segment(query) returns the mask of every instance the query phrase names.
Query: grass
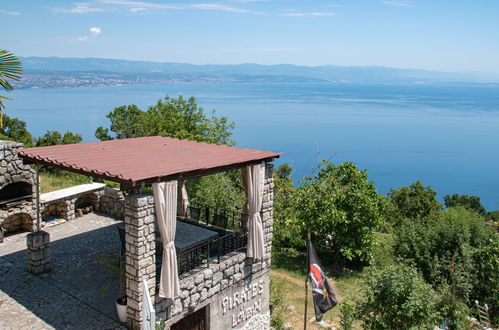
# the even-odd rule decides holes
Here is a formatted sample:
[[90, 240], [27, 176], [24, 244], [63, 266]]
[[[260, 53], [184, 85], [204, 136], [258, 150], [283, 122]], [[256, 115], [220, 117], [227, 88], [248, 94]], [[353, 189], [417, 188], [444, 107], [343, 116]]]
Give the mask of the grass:
[[68, 172], [64, 171], [60, 171], [56, 173], [52, 173], [40, 171], [40, 176], [39, 174], [40, 182], [40, 193], [45, 193], [57, 190], [66, 188], [77, 185], [88, 183], [91, 181], [87, 176]]
[[[273, 254], [271, 273], [272, 280], [285, 292], [284, 306], [286, 318], [294, 329], [302, 329], [304, 324], [305, 296], [306, 260], [306, 255], [279, 252], [275, 251]], [[344, 297], [351, 299], [360, 297], [362, 285], [362, 278], [363, 274], [360, 272], [345, 271], [339, 272], [335, 266], [325, 266], [329, 282], [332, 286], [340, 303]], [[340, 316], [338, 305], [323, 316], [323, 320], [336, 327], [340, 328]], [[310, 286], [309, 287], [307, 306], [307, 320], [314, 317], [314, 309]], [[324, 329], [314, 322], [308, 322], [307, 328], [310, 329]], [[291, 310], [287, 309], [291, 306]]]
[[[294, 329], [303, 329], [303, 321], [305, 302], [306, 255], [304, 253], [282, 252], [274, 250], [272, 257], [271, 277], [276, 286], [285, 293], [283, 308], [286, 322], [289, 322]], [[362, 298], [363, 284], [365, 274], [363, 269], [352, 270], [334, 265], [323, 265], [329, 282], [332, 286], [337, 298], [340, 303], [344, 299], [348, 299], [357, 300]], [[385, 266], [394, 263], [392, 252], [393, 250], [393, 239], [392, 235], [379, 233], [377, 236], [379, 242], [374, 251], [374, 264]], [[340, 308], [337, 306], [329, 311], [323, 316], [323, 320], [340, 329]], [[314, 315], [313, 303], [310, 286], [309, 289], [307, 307], [307, 318], [310, 320]], [[314, 322], [307, 322], [307, 329], [325, 329]], [[354, 329], [362, 329], [359, 323], [355, 322], [353, 326]]]

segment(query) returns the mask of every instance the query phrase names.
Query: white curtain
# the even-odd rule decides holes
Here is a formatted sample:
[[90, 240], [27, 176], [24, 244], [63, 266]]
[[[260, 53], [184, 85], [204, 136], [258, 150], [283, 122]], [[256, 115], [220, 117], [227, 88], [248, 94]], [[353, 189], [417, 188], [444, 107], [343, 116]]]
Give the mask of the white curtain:
[[185, 184], [185, 181], [179, 181], [180, 190], [179, 209], [179, 215], [183, 217], [188, 217], [189, 215], [188, 213], [189, 199], [187, 191]]
[[174, 243], [176, 227], [177, 201], [177, 181], [167, 181], [169, 182], [154, 183], [153, 188], [157, 221], [163, 244], [163, 251], [160, 284], [159, 295], [160, 297], [173, 299], [179, 295], [179, 283], [177, 263], [177, 257]]
[[246, 209], [248, 213], [248, 232], [247, 255], [249, 258], [260, 259], [264, 258], [264, 233], [262, 220], [260, 214], [262, 207], [264, 183], [265, 171], [265, 162], [260, 163], [262, 164], [250, 165], [242, 169], [242, 174], [247, 200]]

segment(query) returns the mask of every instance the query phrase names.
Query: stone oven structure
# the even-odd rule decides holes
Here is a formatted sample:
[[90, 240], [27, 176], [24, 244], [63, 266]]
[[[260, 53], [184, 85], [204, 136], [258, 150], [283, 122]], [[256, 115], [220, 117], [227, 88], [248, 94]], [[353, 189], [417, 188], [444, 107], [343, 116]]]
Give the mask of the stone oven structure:
[[31, 167], [24, 165], [21, 159], [17, 155], [16, 151], [23, 146], [21, 143], [6, 141], [0, 141], [0, 225], [6, 233], [10, 233], [21, 230], [28, 231], [36, 231], [36, 173]]

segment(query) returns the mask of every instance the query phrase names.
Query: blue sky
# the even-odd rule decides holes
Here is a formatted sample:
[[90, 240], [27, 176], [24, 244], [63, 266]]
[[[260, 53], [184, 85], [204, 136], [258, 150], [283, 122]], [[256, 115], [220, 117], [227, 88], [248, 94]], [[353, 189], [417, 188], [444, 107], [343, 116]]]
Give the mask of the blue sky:
[[0, 0], [0, 23], [4, 32], [0, 37], [0, 46], [23, 56], [96, 57], [201, 64], [227, 64], [248, 63], [271, 64], [288, 63], [300, 65], [371, 65], [451, 71], [478, 71], [499, 73], [499, 1], [427, 0], [267, 0], [130, 1], [126, 0], [97, 0], [85, 2], [24, 0], [20, 1]]

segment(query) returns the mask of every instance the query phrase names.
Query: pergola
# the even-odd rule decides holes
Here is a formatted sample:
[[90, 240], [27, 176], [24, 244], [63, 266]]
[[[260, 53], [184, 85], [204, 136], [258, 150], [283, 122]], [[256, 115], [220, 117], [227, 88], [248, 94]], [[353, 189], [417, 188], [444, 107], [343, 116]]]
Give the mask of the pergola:
[[[132, 328], [140, 327], [143, 321], [141, 314], [144, 297], [140, 284], [144, 275], [148, 276], [149, 292], [153, 298], [156, 294], [156, 273], [154, 259], [155, 252], [154, 237], [154, 224], [156, 220], [163, 240], [164, 251], [159, 296], [174, 299], [178, 292], [178, 279], [175, 250], [173, 244], [177, 206], [177, 183], [188, 179], [236, 169], [242, 169], [243, 179], [248, 200], [247, 207], [249, 211], [248, 257], [259, 258], [263, 252], [263, 230], [260, 215], [262, 204], [263, 186], [265, 163], [269, 163], [283, 154], [278, 153], [197, 142], [157, 136], [96, 142], [21, 149], [18, 154], [26, 164], [42, 164], [93, 177], [120, 183], [120, 189], [128, 193], [125, 200], [126, 261], [128, 308], [128, 325]], [[153, 186], [154, 198], [138, 194], [140, 187]]]

